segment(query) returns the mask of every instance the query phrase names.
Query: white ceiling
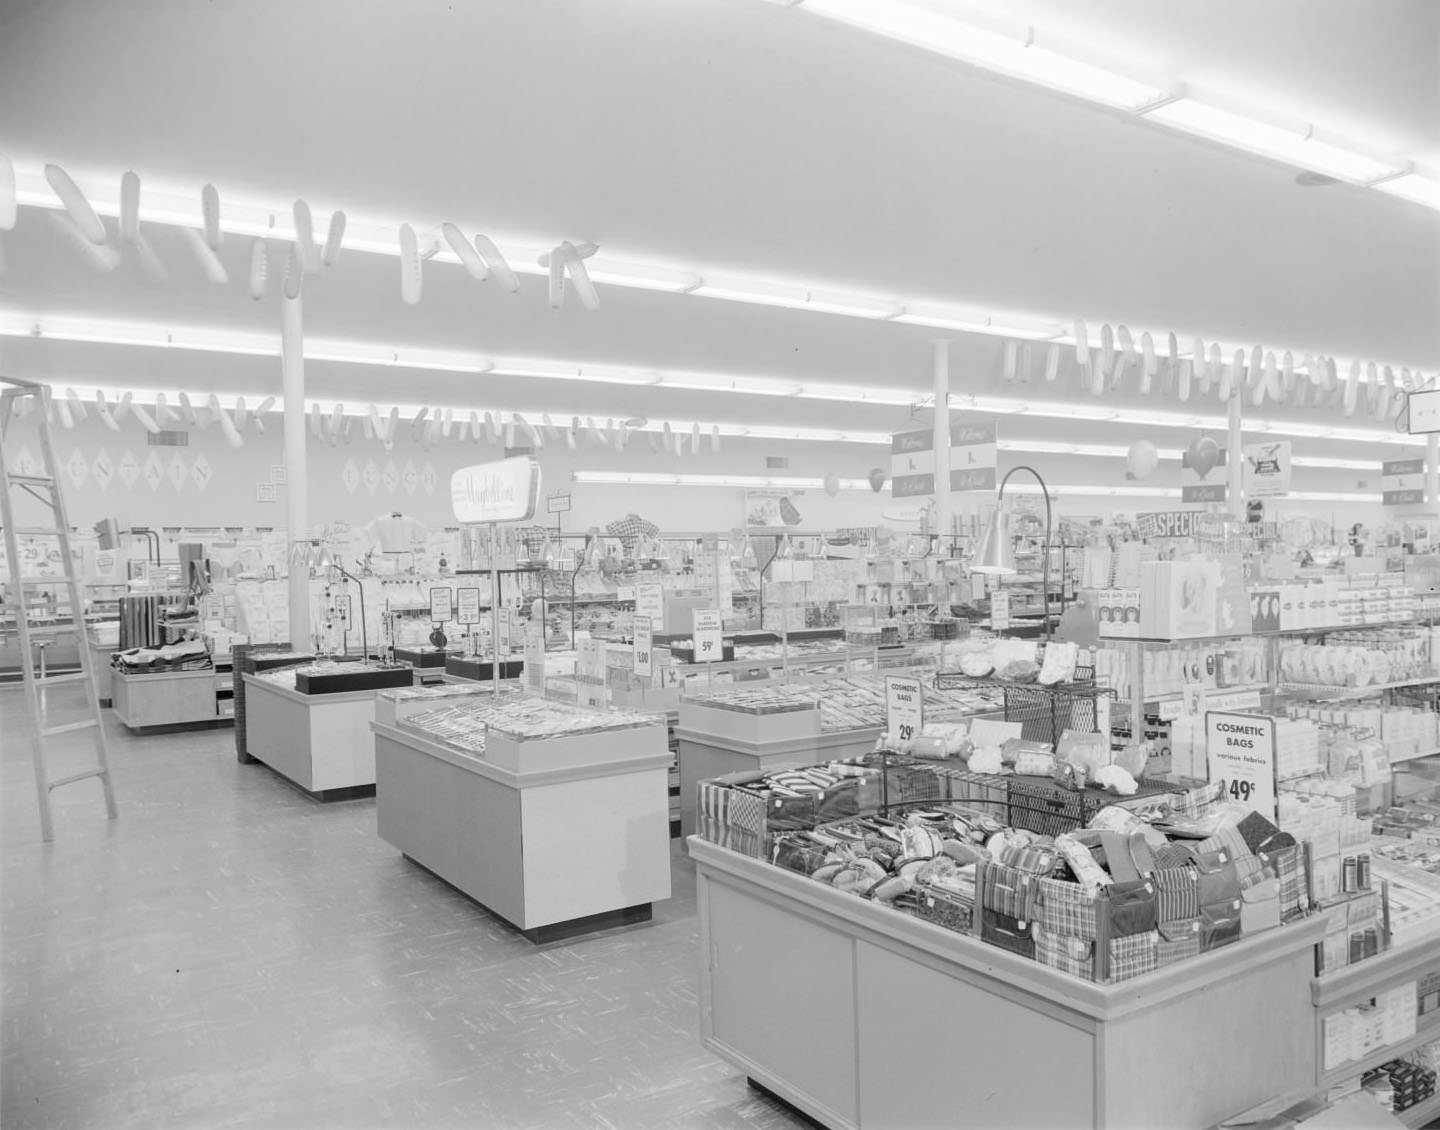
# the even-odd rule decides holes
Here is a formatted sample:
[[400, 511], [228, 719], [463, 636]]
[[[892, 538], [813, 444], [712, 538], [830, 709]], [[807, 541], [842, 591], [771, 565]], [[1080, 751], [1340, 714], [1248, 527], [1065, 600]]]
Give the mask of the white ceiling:
[[[1300, 188], [1295, 170], [999, 78], [763, 0], [532, 0], [470, 4], [418, 1], [12, 3], [0, 10], [0, 149], [25, 170], [54, 160], [86, 184], [113, 184], [132, 167], [146, 184], [219, 187], [221, 198], [266, 201], [282, 212], [300, 195], [316, 208], [432, 229], [442, 221], [539, 246], [593, 239], [607, 254], [889, 296], [1132, 326], [1337, 355], [1433, 370], [1440, 362], [1440, 214], [1352, 186]], [[543, 279], [527, 276], [517, 297], [474, 283], [454, 264], [430, 263], [420, 306], [400, 302], [397, 259], [352, 251], [305, 290], [307, 332], [326, 337], [572, 361], [926, 388], [931, 329], [602, 285], [599, 311], [548, 308]], [[1440, 9], [1428, 0], [1209, 0], [1012, 0], [1005, 11], [1191, 84], [1308, 118], [1416, 160], [1440, 155]], [[41, 209], [27, 207], [6, 239], [0, 310], [276, 332], [277, 300], [249, 301], [241, 284], [208, 285], [174, 232], [151, 236], [173, 276], [165, 287], [147, 286], [131, 266], [96, 275], [63, 247]], [[315, 396], [423, 401], [724, 420], [767, 419], [884, 431], [905, 418], [905, 409], [420, 372], [313, 363], [308, 372]], [[0, 338], [0, 361], [8, 371], [62, 381], [275, 392], [280, 378], [274, 360]], [[955, 388], [1003, 393], [998, 338], [955, 334]], [[1075, 437], [1076, 425], [1023, 421], [1018, 430]], [[243, 244], [230, 239], [224, 253], [233, 279], [243, 279]], [[1096, 424], [1079, 438], [1133, 439]], [[1083, 399], [1067, 366], [1062, 395]]]

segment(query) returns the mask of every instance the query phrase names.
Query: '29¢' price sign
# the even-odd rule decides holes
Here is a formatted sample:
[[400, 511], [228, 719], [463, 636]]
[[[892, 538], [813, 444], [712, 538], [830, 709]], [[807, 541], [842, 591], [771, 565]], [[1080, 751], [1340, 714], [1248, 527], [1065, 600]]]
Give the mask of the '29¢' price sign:
[[1223, 780], [1227, 799], [1246, 805], [1272, 821], [1277, 820], [1276, 757], [1275, 719], [1264, 715], [1212, 711], [1206, 713], [1206, 742], [1208, 777], [1211, 783]]
[[923, 728], [923, 691], [920, 679], [906, 676], [888, 676], [884, 679], [886, 710], [886, 740], [893, 745], [910, 741], [919, 736]]

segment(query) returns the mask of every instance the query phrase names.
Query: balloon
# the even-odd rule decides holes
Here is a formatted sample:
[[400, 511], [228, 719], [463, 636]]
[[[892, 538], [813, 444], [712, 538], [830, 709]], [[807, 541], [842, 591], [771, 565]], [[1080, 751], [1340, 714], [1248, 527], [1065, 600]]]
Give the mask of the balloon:
[[1214, 438], [1208, 435], [1202, 435], [1191, 441], [1187, 453], [1189, 466], [1203, 480], [1218, 463], [1220, 456], [1220, 449]]
[[1147, 440], [1139, 440], [1130, 446], [1127, 458], [1128, 477], [1140, 481], [1148, 479], [1158, 466], [1159, 456], [1155, 443]]
[[824, 490], [828, 496], [834, 497], [838, 494], [840, 487], [840, 482], [837, 475], [832, 472], [825, 475], [823, 481]]
[[878, 492], [883, 489], [886, 479], [885, 472], [879, 468], [875, 468], [869, 472], [868, 479], [873, 491]]

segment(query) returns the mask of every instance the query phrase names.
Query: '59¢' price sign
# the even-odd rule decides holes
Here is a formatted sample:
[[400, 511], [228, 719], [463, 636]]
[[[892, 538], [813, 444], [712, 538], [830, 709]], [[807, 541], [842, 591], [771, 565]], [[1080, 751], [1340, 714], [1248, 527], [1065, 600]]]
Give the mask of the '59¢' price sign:
[[696, 609], [693, 613], [693, 632], [695, 644], [695, 662], [715, 662], [722, 659], [722, 618], [719, 609]]

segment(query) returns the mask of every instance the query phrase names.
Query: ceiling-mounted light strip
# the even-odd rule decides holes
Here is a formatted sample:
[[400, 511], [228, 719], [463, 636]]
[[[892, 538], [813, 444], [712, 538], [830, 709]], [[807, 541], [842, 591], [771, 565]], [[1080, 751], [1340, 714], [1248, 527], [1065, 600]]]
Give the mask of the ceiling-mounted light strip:
[[1293, 165], [1359, 184], [1369, 184], [1406, 173], [1409, 162], [1380, 160], [1316, 138], [1312, 127], [1274, 125], [1186, 97], [1152, 108], [1146, 114], [1147, 119], [1163, 123], [1176, 129]]
[[1162, 87], [1089, 64], [1037, 45], [1032, 31], [1020, 38], [995, 33], [900, 0], [806, 0], [801, 9], [984, 68], [1089, 100], [1131, 110], [1154, 104], [1170, 94]]
[[936, 303], [907, 303], [903, 311], [892, 320], [897, 322], [952, 330], [1035, 340], [1058, 339], [1065, 333], [1065, 327], [1057, 322], [1008, 314], [989, 314]]
[[[1111, 486], [1107, 485], [1052, 483], [1047, 480], [1047, 487], [1052, 497], [1111, 497], [1164, 498], [1179, 501], [1181, 494], [1180, 488], [1144, 487], [1129, 485]], [[1313, 492], [1293, 491], [1284, 497], [1266, 501], [1275, 502], [1299, 501], [1304, 502], [1324, 501], [1358, 503], [1378, 503], [1382, 500], [1380, 492]], [[1037, 484], [1017, 482], [1006, 486], [1006, 494], [1040, 495], [1042, 491]]]
[[[998, 450], [1034, 454], [1043, 454], [1106, 458], [1129, 458], [1128, 446], [1025, 439], [1002, 440], [997, 443]], [[1291, 466], [1318, 468], [1376, 471], [1375, 459], [1353, 459], [1306, 456], [1291, 456]], [[1184, 453], [1182, 448], [1158, 448], [1157, 453], [1161, 459], [1180, 459]]]
[[1440, 174], [1426, 175], [1417, 171], [1388, 179], [1373, 186], [1378, 190], [1440, 211]]
[[[824, 487], [823, 477], [782, 476], [710, 475], [706, 474], [645, 472], [622, 472], [579, 470], [571, 473], [572, 482], [607, 485], [733, 487], [768, 489], [819, 490]], [[871, 486], [866, 479], [839, 479], [840, 490], [871, 491]]]
[[889, 319], [900, 313], [901, 304], [896, 301], [845, 292], [812, 290], [803, 284], [743, 277], [708, 272], [703, 275], [701, 284], [688, 292], [698, 296], [866, 318]]

